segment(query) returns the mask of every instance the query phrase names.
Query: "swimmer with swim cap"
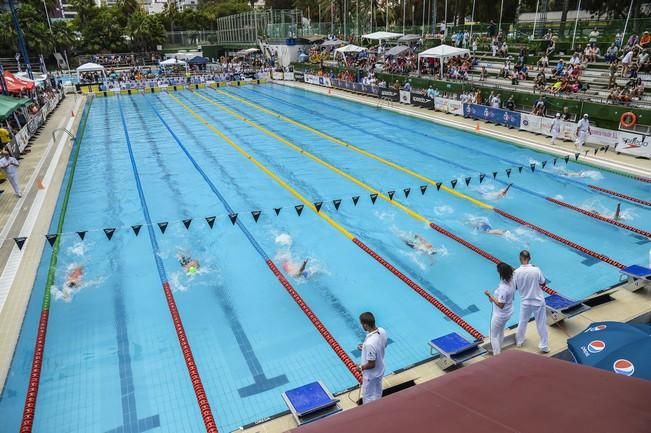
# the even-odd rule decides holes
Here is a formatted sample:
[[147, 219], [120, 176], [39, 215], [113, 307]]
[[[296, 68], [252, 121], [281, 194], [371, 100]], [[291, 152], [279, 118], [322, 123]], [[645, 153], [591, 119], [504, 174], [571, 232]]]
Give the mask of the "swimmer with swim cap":
[[84, 270], [82, 266], [74, 266], [68, 273], [65, 282], [61, 291], [63, 299], [67, 301], [71, 299], [74, 289], [80, 286], [84, 275]]
[[499, 236], [503, 236], [507, 231], [500, 229], [494, 229], [487, 220], [481, 219], [477, 219], [470, 222], [476, 230], [483, 233], [495, 235]]
[[307, 274], [305, 271], [309, 259], [305, 259], [299, 268], [296, 263], [290, 260], [285, 261], [283, 264], [283, 268], [286, 273], [295, 278], [302, 276], [307, 278]]
[[436, 254], [436, 250], [434, 248], [431, 243], [429, 243], [426, 239], [419, 235], [415, 235], [411, 238], [404, 238], [402, 239], [405, 244], [411, 248], [415, 250], [423, 252], [429, 255], [433, 255]]
[[198, 272], [200, 265], [198, 261], [187, 256], [181, 254], [178, 256], [180, 265], [184, 268], [185, 272], [189, 275], [192, 275]]

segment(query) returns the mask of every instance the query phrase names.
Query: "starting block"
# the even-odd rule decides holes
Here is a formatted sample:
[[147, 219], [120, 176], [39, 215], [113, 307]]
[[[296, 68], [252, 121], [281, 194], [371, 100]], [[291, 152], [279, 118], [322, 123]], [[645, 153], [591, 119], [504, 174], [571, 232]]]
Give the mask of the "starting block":
[[434, 339], [429, 342], [430, 352], [433, 356], [436, 350], [440, 355], [436, 362], [443, 370], [459, 365], [466, 361], [486, 353], [487, 351], [480, 346], [481, 341], [469, 341], [455, 332]]
[[622, 277], [626, 277], [629, 284], [625, 287], [629, 290], [633, 292], [637, 291], [641, 289], [651, 287], [651, 269], [643, 266], [637, 265], [631, 265], [621, 270]]
[[547, 323], [550, 326], [567, 319], [582, 313], [591, 309], [591, 307], [585, 304], [580, 301], [576, 301], [565, 298], [561, 295], [555, 294], [556, 295], [551, 295], [545, 298]]
[[317, 381], [283, 392], [282, 396], [289, 409], [298, 425], [306, 424], [339, 412], [342, 410], [339, 404], [339, 400], [334, 398], [328, 389], [319, 381]]

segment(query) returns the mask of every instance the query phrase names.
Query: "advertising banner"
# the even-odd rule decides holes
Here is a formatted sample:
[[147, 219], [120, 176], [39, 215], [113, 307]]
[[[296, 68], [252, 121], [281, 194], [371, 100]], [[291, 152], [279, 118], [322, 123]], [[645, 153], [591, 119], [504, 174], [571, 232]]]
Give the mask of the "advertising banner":
[[406, 104], [411, 104], [411, 94], [409, 91], [401, 90], [399, 91], [400, 101], [400, 102]]
[[396, 90], [388, 88], [379, 88], [379, 90], [378, 95], [380, 99], [391, 100], [389, 101], [398, 102], [399, 100], [399, 92]]
[[411, 96], [411, 103], [414, 105], [425, 108], [432, 109], [434, 108], [435, 104], [433, 99], [429, 98], [424, 94], [416, 93], [412, 93]]
[[[586, 138], [586, 142], [590, 144], [596, 144], [602, 146], [608, 145], [614, 148], [618, 143], [618, 137], [620, 131], [596, 127], [591, 127], [591, 133]], [[574, 130], [576, 130], [576, 126], [574, 124]]]
[[612, 131], [618, 133], [618, 137], [615, 149], [617, 152], [622, 153], [649, 158], [651, 158], [651, 141], [650, 136], [646, 135], [622, 131]]
[[464, 115], [471, 118], [484, 120], [493, 123], [508, 126], [512, 128], [519, 128], [521, 123], [521, 113], [475, 104], [464, 104]]
[[308, 74], [304, 74], [304, 80], [306, 83], [318, 85], [328, 87], [332, 87], [331, 81], [329, 77], [325, 77]]
[[459, 115], [463, 116], [464, 111], [463, 107], [463, 103], [461, 101], [448, 99], [447, 102], [448, 109], [447, 111], [452, 114]]
[[304, 76], [305, 76], [304, 72], [300, 71], [295, 71], [294, 73], [294, 77], [295, 81], [304, 81]]

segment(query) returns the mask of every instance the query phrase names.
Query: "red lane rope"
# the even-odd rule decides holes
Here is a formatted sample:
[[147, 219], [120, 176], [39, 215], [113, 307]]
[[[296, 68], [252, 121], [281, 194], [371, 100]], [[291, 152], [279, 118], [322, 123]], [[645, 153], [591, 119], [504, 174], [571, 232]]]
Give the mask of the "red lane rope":
[[637, 203], [648, 206], [651, 206], [651, 202], [641, 199], [626, 195], [625, 194], [610, 190], [593, 185], [587, 185], [591, 188], [601, 192], [615, 196], [621, 198]]
[[650, 183], [651, 183], [651, 178], [647, 178], [641, 177], [637, 176], [639, 177], [635, 177], [635, 179], [643, 182]]
[[183, 355], [197, 400], [206, 429], [207, 433], [218, 433], [218, 429], [216, 424], [195, 362], [193, 356], [171, 289], [168, 282], [166, 280], [163, 284], [163, 288]]
[[41, 311], [36, 341], [28, 387], [24, 408], [20, 431], [22, 433], [28, 433], [32, 431], [32, 426], [34, 418], [37, 397], [38, 393], [43, 357], [44, 345], [46, 337], [48, 320], [49, 320], [49, 308]]
[[390, 271], [430, 303], [442, 312], [449, 318], [463, 328], [467, 332], [475, 338], [482, 341], [485, 337], [478, 331], [447, 307], [441, 302], [396, 268], [357, 238], [352, 238], [353, 242], [368, 254]]
[[606, 256], [591, 250], [548, 231], [538, 226], [532, 224], [497, 208], [493, 208], [495, 212], [503, 216], [528, 227], [564, 244], [576, 249], [581, 252], [623, 270], [624, 265]]
[[559, 200], [553, 198], [547, 197], [546, 200], [556, 204], [570, 209], [591, 217], [608, 223], [641, 235], [651, 239], [651, 232], [646, 231], [623, 223], [614, 219], [608, 218], [601, 215], [595, 212], [586, 210], [581, 208]]
[[283, 286], [320, 333], [360, 384], [362, 381], [362, 376], [355, 363], [336, 340], [315, 314], [276, 266], [271, 259], [267, 259], [266, 263]]
[[[483, 250], [469, 242], [463, 239], [443, 228], [433, 223], [430, 223], [430, 227], [448, 237], [449, 237], [480, 255], [498, 265], [502, 261], [497, 258], [489, 253]], [[547, 294], [553, 295], [558, 294], [555, 290], [547, 286], [544, 286], [543, 289]]]

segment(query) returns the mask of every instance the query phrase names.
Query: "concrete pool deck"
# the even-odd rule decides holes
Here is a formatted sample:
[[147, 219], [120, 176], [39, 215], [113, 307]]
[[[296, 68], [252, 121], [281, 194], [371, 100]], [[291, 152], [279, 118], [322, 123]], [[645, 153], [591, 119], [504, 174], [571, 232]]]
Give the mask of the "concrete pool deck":
[[[7, 182], [3, 184], [5, 191], [0, 197], [0, 224], [1, 228], [0, 266], [0, 384], [4, 385], [24, 318], [46, 241], [45, 236], [50, 226], [65, 173], [71, 149], [71, 137], [63, 131], [58, 132], [53, 142], [52, 133], [65, 127], [74, 137], [78, 127], [86, 101], [85, 97], [68, 95], [50, 116], [37, 137], [32, 140], [30, 152], [23, 155], [18, 172], [23, 195], [20, 199], [16, 197]], [[15, 237], [28, 237], [23, 247], [19, 249], [14, 241]], [[37, 297], [42, 295], [41, 288], [37, 288]]]

